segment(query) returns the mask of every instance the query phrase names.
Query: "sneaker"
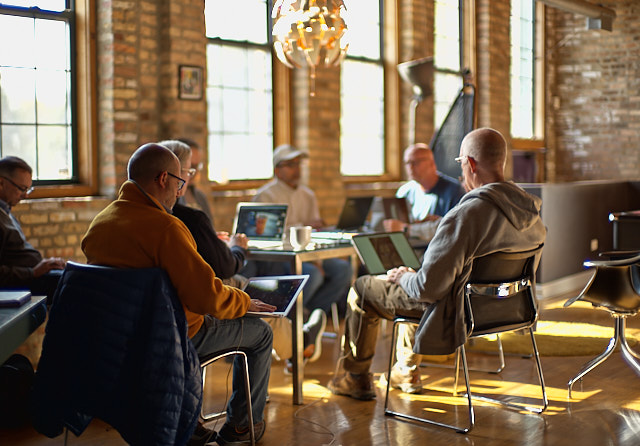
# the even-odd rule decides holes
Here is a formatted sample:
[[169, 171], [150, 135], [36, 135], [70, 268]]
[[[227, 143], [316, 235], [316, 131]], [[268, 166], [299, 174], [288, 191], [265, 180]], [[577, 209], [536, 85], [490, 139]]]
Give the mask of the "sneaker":
[[336, 376], [328, 383], [328, 389], [334, 394], [347, 396], [361, 400], [373, 400], [376, 396], [371, 373], [359, 374], [354, 374], [346, 372], [341, 375]]
[[412, 394], [417, 394], [422, 392], [422, 385], [420, 372], [417, 367], [404, 367], [397, 364], [392, 367], [390, 378], [390, 385], [394, 388], [400, 389], [402, 392]]
[[[292, 375], [293, 373], [293, 363], [291, 359], [287, 359], [286, 361], [285, 359], [285, 366], [284, 371], [286, 375]], [[303, 364], [306, 365], [308, 361], [309, 357], [305, 357], [303, 360]]]
[[[218, 433], [216, 441], [220, 446], [229, 445], [239, 445], [250, 444], [251, 440], [248, 426], [241, 428], [234, 427], [227, 423], [225, 423]], [[254, 424], [255, 441], [258, 442], [264, 434], [266, 426], [266, 422], [264, 420]]]
[[312, 312], [307, 323], [303, 325], [304, 341], [304, 357], [309, 358], [309, 362], [314, 362], [320, 357], [322, 345], [322, 336], [326, 327], [327, 317], [325, 312], [321, 309], [315, 309]]
[[191, 437], [187, 443], [187, 446], [204, 446], [215, 441], [217, 436], [216, 432], [214, 430], [206, 428], [204, 425], [199, 422], [198, 423], [195, 430]]

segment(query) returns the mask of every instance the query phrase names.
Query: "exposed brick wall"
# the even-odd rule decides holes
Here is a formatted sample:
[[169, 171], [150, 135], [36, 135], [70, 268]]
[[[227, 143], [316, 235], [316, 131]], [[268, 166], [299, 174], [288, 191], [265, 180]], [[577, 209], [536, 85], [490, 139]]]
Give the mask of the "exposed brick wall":
[[22, 227], [26, 237], [34, 247], [40, 251], [44, 257], [60, 257], [84, 263], [86, 260], [80, 248], [80, 242], [86, 232], [91, 221], [110, 201], [109, 199], [89, 198], [69, 198], [64, 200], [50, 199], [26, 200], [17, 205], [13, 211], [17, 217]]
[[597, 2], [616, 11], [617, 16], [613, 23], [613, 32], [587, 30], [584, 17], [549, 9], [548, 46], [549, 57], [548, 74], [550, 80], [547, 113], [551, 121], [547, 168], [553, 178], [559, 182], [602, 179], [636, 179], [640, 177], [640, 151], [639, 147], [640, 123], [640, 4], [637, 0], [605, 0]]

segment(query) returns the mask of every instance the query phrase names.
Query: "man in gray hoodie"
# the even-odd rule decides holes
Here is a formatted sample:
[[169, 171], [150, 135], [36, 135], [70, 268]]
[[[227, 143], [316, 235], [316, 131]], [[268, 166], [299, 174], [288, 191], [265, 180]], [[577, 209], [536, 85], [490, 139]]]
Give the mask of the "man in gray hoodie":
[[443, 218], [425, 254], [421, 268], [416, 272], [404, 266], [390, 270], [385, 280], [375, 276], [362, 276], [355, 283], [349, 294], [345, 326], [345, 339], [343, 350], [343, 370], [330, 381], [328, 387], [333, 393], [363, 400], [373, 399], [375, 395], [370, 367], [375, 350], [381, 317], [392, 321], [396, 316], [407, 316], [422, 319], [415, 338], [415, 351], [423, 354], [442, 355], [452, 353], [467, 340], [464, 319], [464, 286], [470, 277], [472, 264], [476, 258], [501, 251], [523, 251], [536, 248], [544, 242], [546, 230], [540, 217], [541, 198], [530, 195], [514, 183], [504, 179], [507, 148], [503, 137], [497, 130], [482, 128], [471, 132], [463, 139], [457, 160], [461, 165], [467, 194]]

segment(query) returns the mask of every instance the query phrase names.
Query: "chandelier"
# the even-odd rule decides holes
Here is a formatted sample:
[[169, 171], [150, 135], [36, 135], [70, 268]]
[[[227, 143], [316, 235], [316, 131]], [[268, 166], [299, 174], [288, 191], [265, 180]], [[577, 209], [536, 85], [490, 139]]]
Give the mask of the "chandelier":
[[[346, 54], [348, 44], [344, 37], [347, 27], [341, 14], [346, 10], [343, 0], [276, 0], [272, 12], [273, 25], [274, 49], [281, 62], [290, 68], [310, 67], [311, 80], [315, 81], [315, 69], [319, 66], [338, 66]], [[314, 95], [312, 86], [311, 96]]]

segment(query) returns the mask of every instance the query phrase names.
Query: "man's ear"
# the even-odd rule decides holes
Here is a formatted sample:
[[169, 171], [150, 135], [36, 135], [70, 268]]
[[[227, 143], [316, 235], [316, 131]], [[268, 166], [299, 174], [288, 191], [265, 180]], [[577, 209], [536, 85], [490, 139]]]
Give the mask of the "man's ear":
[[467, 157], [470, 169], [473, 172], [471, 173], [476, 173], [477, 167], [475, 159], [471, 157]]
[[162, 173], [157, 176], [155, 181], [156, 181], [161, 188], [165, 188], [166, 187], [169, 176], [167, 171], [163, 171]]

